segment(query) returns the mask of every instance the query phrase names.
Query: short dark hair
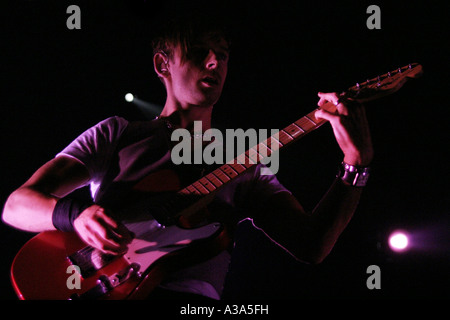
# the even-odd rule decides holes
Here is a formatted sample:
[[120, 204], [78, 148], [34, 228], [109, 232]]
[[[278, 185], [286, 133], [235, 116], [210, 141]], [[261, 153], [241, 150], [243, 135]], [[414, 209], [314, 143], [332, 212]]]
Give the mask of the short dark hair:
[[229, 49], [231, 45], [231, 36], [226, 23], [220, 18], [210, 15], [192, 15], [188, 17], [178, 17], [165, 21], [160, 27], [152, 41], [153, 55], [159, 52], [164, 52], [170, 59], [173, 54], [173, 49], [179, 44], [182, 52], [182, 59], [186, 59], [188, 53], [192, 47], [202, 39], [206, 37], [210, 39], [217, 40], [223, 39], [227, 42]]

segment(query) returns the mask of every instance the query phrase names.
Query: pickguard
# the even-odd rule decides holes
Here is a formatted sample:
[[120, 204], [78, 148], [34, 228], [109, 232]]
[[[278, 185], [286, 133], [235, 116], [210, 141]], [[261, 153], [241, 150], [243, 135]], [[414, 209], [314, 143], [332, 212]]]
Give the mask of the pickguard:
[[141, 266], [141, 270], [145, 270], [157, 260], [165, 255], [169, 253], [186, 247], [194, 241], [208, 238], [212, 236], [221, 229], [221, 224], [217, 222], [212, 223], [193, 229], [187, 229], [181, 228], [175, 225], [167, 226], [163, 226], [153, 219], [135, 222], [125, 223], [126, 227], [135, 234], [135, 238], [128, 247], [128, 251], [123, 257], [131, 263], [137, 263]]

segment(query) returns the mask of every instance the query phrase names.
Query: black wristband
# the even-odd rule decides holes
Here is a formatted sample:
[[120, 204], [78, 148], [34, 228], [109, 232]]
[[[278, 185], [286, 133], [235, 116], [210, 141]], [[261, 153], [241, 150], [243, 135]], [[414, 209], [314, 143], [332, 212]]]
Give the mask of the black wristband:
[[59, 230], [67, 232], [74, 231], [73, 223], [76, 218], [87, 208], [92, 205], [89, 203], [84, 203], [73, 199], [67, 198], [60, 198], [57, 202], [53, 211], [52, 216], [52, 222], [55, 228]]

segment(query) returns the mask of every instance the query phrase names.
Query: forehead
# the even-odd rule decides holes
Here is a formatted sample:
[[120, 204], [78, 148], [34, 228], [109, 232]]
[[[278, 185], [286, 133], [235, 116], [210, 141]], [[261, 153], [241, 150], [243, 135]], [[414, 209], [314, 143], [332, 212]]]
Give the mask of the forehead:
[[[228, 51], [230, 50], [228, 41], [226, 41], [224, 37], [217, 35], [206, 35], [192, 42], [191, 47], [194, 48], [200, 47], [205, 48], [209, 48], [220, 49], [224, 51]], [[188, 52], [190, 48], [187, 48]]]
[[176, 44], [173, 48], [173, 53], [174, 57], [178, 57], [183, 63], [189, 60], [196, 60], [195, 62], [201, 62], [197, 60], [202, 60], [202, 58], [205, 58], [205, 53], [211, 49], [216, 52], [224, 52], [229, 53], [230, 49], [230, 45], [228, 41], [223, 37], [219, 35], [206, 35], [192, 40], [188, 43], [180, 43]]

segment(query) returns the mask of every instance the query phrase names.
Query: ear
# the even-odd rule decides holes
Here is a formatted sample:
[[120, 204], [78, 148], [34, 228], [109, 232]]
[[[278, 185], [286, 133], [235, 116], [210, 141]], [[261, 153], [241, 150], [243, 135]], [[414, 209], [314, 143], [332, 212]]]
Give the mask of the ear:
[[169, 60], [166, 54], [165, 54], [161, 52], [157, 52], [154, 56], [153, 59], [154, 65], [154, 69], [158, 76], [158, 77], [162, 78], [166, 78], [170, 75], [169, 68]]

